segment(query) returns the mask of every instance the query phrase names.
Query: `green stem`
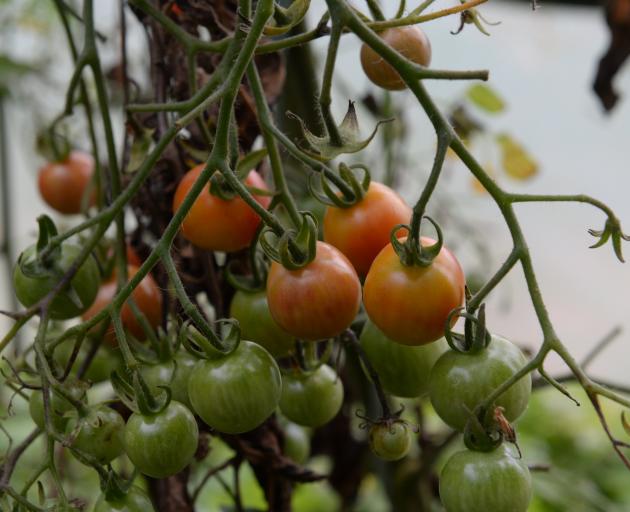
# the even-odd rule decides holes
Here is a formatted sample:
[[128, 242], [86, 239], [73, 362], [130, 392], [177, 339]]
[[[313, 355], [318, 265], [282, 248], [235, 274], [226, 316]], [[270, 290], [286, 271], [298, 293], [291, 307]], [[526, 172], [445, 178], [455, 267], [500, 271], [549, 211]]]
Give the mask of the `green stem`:
[[336, 123], [331, 112], [331, 105], [332, 101], [331, 96], [332, 83], [335, 64], [337, 56], [340, 39], [344, 26], [333, 18], [332, 28], [325, 65], [319, 102], [321, 112], [331, 144], [337, 146], [342, 146], [343, 142]]

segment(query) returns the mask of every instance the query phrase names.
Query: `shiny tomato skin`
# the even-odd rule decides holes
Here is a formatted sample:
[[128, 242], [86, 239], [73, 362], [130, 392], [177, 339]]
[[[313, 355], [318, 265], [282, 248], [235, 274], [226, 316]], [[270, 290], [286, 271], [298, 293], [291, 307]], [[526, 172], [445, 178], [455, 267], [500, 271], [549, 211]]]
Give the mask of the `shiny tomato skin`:
[[[431, 44], [425, 33], [417, 26], [392, 27], [378, 34], [387, 44], [408, 59], [417, 64], [428, 66], [431, 60]], [[395, 69], [386, 62], [382, 57], [366, 44], [362, 44], [360, 59], [364, 72], [373, 83], [385, 89], [392, 90], [402, 90], [406, 88], [406, 84]]]
[[[160, 325], [162, 318], [162, 294], [157, 284], [149, 273], [140, 282], [131, 295], [139, 309], [143, 312], [151, 326], [155, 328]], [[99, 289], [97, 296], [93, 304], [81, 317], [85, 320], [89, 320], [111, 303], [116, 293], [117, 286], [115, 275], [103, 283]], [[144, 330], [135, 317], [130, 306], [126, 303], [122, 306], [121, 314], [122, 322], [125, 329], [142, 342], [146, 337]], [[112, 345], [116, 345], [116, 341], [113, 326], [110, 325], [104, 339]], [[128, 264], [127, 271], [129, 279], [137, 273], [138, 267]]]
[[298, 464], [304, 464], [308, 459], [310, 455], [310, 445], [311, 443], [309, 433], [306, 428], [292, 422], [287, 422], [283, 426], [284, 441], [283, 444], [283, 454]]
[[172, 395], [172, 399], [182, 403], [190, 409], [192, 409], [188, 395], [188, 383], [192, 370], [198, 361], [195, 357], [184, 351], [179, 351], [172, 360], [152, 365], [143, 366], [141, 372], [147, 384], [155, 388], [158, 386], [166, 386], [170, 387]]
[[[451, 311], [462, 304], [464, 297], [465, 278], [460, 264], [452, 253], [444, 246], [430, 265], [426, 267], [403, 265], [390, 243], [379, 254], [374, 261], [364, 283], [363, 296], [364, 305], [369, 317], [380, 330], [390, 339], [404, 345], [423, 345], [435, 341], [443, 336], [446, 322]], [[433, 244], [433, 240], [422, 237], [423, 246]]]
[[[207, 185], [197, 198], [182, 223], [182, 233], [184, 237], [198, 247], [211, 251], [219, 251], [232, 252], [246, 248], [253, 238], [261, 220], [257, 213], [238, 196], [227, 201], [210, 193]], [[173, 213], [177, 210], [198, 177], [204, 169], [205, 164], [200, 164], [187, 172], [177, 187], [173, 200]], [[269, 189], [261, 176], [256, 171], [251, 171], [245, 180], [245, 185], [264, 190]], [[254, 196], [257, 202], [267, 208], [270, 203], [270, 196]]]
[[250, 293], [239, 290], [235, 293], [230, 306], [230, 316], [239, 321], [242, 338], [256, 342], [269, 351], [273, 356], [278, 357], [286, 356], [294, 347], [295, 343], [294, 337], [282, 330], [274, 320], [270, 312], [265, 291]]
[[[527, 359], [516, 345], [498, 336], [492, 336], [492, 340], [486, 349], [476, 353], [461, 353], [450, 350], [444, 353], [433, 367], [430, 378], [429, 391], [433, 407], [442, 420], [456, 430], [463, 431], [470, 416], [467, 410], [471, 411], [496, 388], [527, 364]], [[531, 374], [528, 374], [513, 385], [495, 401], [495, 405], [504, 407], [504, 414], [508, 421], [516, 421], [527, 408], [531, 392]]]
[[75, 415], [70, 418], [66, 426], [66, 437], [71, 440], [70, 446], [93, 457], [102, 465], [109, 463], [123, 453], [123, 435], [125, 423], [121, 415], [113, 409], [104, 405], [90, 408], [86, 417], [80, 418]]
[[[94, 159], [90, 154], [76, 150], [70, 152], [67, 158], [60, 162], [49, 162], [40, 168], [38, 178], [38, 185], [41, 196], [50, 207], [63, 214], [77, 214], [81, 213], [85, 195], [94, 171]], [[91, 201], [85, 201], [86, 205]]]
[[428, 392], [430, 372], [434, 364], [448, 348], [446, 341], [442, 339], [432, 343], [420, 346], [407, 346], [396, 343], [389, 339], [368, 319], [361, 334], [360, 342], [370, 362], [378, 374], [382, 387], [386, 392], [395, 396], [406, 398], [413, 398], [421, 396]]
[[180, 472], [191, 462], [196, 451], [198, 442], [198, 429], [196, 421], [192, 413], [182, 404], [172, 400], [165, 410], [153, 415], [145, 415], [138, 413], [133, 413], [128, 420], [124, 432], [124, 442], [125, 450], [129, 458], [139, 471], [154, 478], [164, 478]]
[[104, 495], [100, 495], [95, 505], [93, 512], [154, 512], [154, 507], [148, 495], [139, 487], [133, 485], [124, 496], [107, 501]]
[[242, 340], [234, 352], [218, 358], [199, 361], [191, 373], [188, 388], [188, 394], [194, 410], [206, 424], [220, 432], [228, 434], [238, 434], [250, 431], [262, 424], [275, 410], [279, 402], [282, 385], [281, 375], [277, 364], [271, 355], [261, 346], [249, 341]]
[[479, 452], [466, 450], [455, 453], [447, 462], [441, 473], [439, 483], [439, 491], [442, 502], [448, 512], [527, 512], [532, 495], [532, 484], [530, 471], [522, 459], [515, 458], [505, 443], [491, 452]]
[[398, 194], [390, 188], [378, 182], [371, 182], [364, 198], [356, 204], [348, 208], [327, 207], [323, 224], [324, 241], [339, 249], [350, 261], [356, 269], [358, 275], [362, 277], [367, 274], [372, 263], [378, 254], [390, 241], [391, 230], [397, 225], [410, 222], [412, 210]]
[[411, 437], [408, 426], [403, 421], [395, 421], [391, 423], [379, 423], [375, 424], [370, 428], [369, 435], [369, 444], [372, 452], [380, 458], [389, 461], [399, 460], [406, 456], [410, 449], [411, 445]]
[[343, 403], [344, 389], [341, 380], [333, 369], [327, 365], [323, 365], [311, 372], [294, 371], [284, 374], [280, 404], [280, 409], [284, 416], [296, 424], [313, 428], [321, 426], [332, 420], [339, 412]]
[[361, 298], [361, 286], [357, 275], [352, 265], [342, 253], [328, 243], [317, 241], [317, 254], [314, 260], [301, 269], [295, 270], [288, 270], [279, 263], [273, 262], [270, 269], [267, 282], [267, 296], [270, 312], [275, 321], [282, 329], [298, 338], [306, 340], [317, 340], [329, 338], [338, 335], [348, 327], [354, 319], [359, 309]]

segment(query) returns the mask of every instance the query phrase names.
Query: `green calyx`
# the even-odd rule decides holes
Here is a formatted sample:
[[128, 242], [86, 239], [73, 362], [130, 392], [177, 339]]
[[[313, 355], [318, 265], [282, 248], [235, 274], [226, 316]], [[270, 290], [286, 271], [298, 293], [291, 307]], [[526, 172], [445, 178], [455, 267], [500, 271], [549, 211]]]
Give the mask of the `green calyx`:
[[[467, 311], [462, 307], [452, 310], [448, 316], [445, 327], [445, 337], [451, 349], [458, 353], [467, 354], [475, 354], [487, 348], [492, 339], [491, 335], [486, 328], [485, 313], [485, 304], [481, 304], [477, 316]], [[455, 317], [465, 318], [465, 331], [464, 335], [452, 332], [451, 326]]]
[[[310, 174], [308, 181], [308, 188], [312, 196], [320, 202], [328, 206], [342, 208], [348, 208], [360, 202], [363, 198], [369, 187], [371, 181], [370, 170], [364, 165], [360, 164], [356, 164], [349, 166], [344, 163], [340, 163], [338, 180], [342, 183], [335, 183], [339, 186], [343, 184], [347, 185], [338, 191], [332, 187], [330, 177], [324, 172], [314, 172]], [[363, 176], [360, 180], [355, 173], [357, 169], [362, 171]], [[323, 192], [318, 191], [315, 186], [315, 180], [319, 180], [319, 185]]]
[[618, 219], [609, 217], [606, 221], [605, 226], [603, 230], [597, 230], [589, 229], [589, 234], [599, 239], [596, 243], [590, 246], [590, 248], [597, 248], [602, 246], [607, 243], [609, 239], [612, 241], [613, 249], [617, 258], [622, 262], [625, 262], [622, 252], [622, 241], [630, 241], [630, 236], [623, 233]]
[[171, 400], [171, 391], [169, 387], [165, 386], [157, 386], [160, 390], [156, 396], [153, 395], [149, 387], [139, 371], [133, 371], [131, 376], [132, 382], [131, 384], [117, 372], [115, 370], [111, 376], [111, 382], [114, 390], [124, 404], [132, 411], [148, 416], [159, 414], [167, 408]]
[[[426, 267], [431, 265], [442, 249], [443, 245], [443, 235], [440, 227], [430, 216], [424, 216], [435, 228], [437, 236], [437, 240], [434, 244], [427, 246], [420, 243], [419, 234], [412, 229], [412, 226], [405, 224], [401, 224], [394, 226], [390, 233], [390, 241], [402, 264], [406, 266], [416, 266]], [[398, 233], [401, 229], [406, 230], [409, 234], [404, 242], [400, 240]]]
[[497, 448], [503, 441], [503, 436], [500, 430], [496, 428], [496, 424], [489, 411], [479, 405], [474, 411], [470, 411], [470, 418], [467, 423], [464, 432], [463, 439], [466, 446], [469, 450], [475, 451], [488, 452]]
[[228, 333], [223, 339], [223, 347], [225, 348], [220, 349], [201, 333], [191, 326], [188, 327], [185, 334], [181, 338], [181, 343], [188, 352], [198, 359], [216, 359], [227, 356], [237, 349], [241, 340], [241, 332], [237, 319], [222, 319], [218, 323], [228, 325]]
[[[261, 234], [260, 239], [261, 246], [266, 254], [273, 260], [281, 264], [286, 268], [290, 270], [296, 270], [302, 268], [312, 262], [316, 255], [316, 247], [318, 235], [318, 231], [317, 220], [311, 212], [299, 212], [302, 217], [302, 222], [298, 230], [292, 229], [288, 229], [278, 238], [271, 228], [266, 227]], [[275, 238], [274, 242], [270, 241], [270, 238]]]

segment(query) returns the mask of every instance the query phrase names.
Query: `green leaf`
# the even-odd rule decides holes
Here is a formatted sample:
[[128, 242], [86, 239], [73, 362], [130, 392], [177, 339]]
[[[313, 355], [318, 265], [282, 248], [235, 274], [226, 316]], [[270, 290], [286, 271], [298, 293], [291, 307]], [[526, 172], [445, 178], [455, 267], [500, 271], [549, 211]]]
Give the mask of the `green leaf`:
[[466, 93], [469, 100], [478, 107], [487, 112], [492, 113], [498, 113], [504, 111], [506, 107], [505, 103], [501, 97], [490, 87], [484, 84], [475, 84], [468, 89]]
[[497, 141], [501, 147], [502, 157], [502, 165], [507, 175], [516, 180], [523, 181], [531, 178], [537, 174], [539, 169], [538, 164], [519, 142], [513, 139], [511, 135], [503, 133], [497, 136]]
[[266, 148], [264, 148], [259, 150], [253, 151], [243, 157], [238, 161], [235, 172], [239, 179], [244, 179], [250, 171], [256, 168], [264, 159], [268, 155]]

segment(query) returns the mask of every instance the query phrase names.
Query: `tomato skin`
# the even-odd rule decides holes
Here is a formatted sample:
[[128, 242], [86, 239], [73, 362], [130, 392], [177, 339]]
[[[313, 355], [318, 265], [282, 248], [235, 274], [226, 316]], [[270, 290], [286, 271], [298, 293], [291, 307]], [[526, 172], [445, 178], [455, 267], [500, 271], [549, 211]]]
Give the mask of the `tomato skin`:
[[[463, 431], [470, 416], [466, 409], [471, 411], [497, 387], [523, 367], [528, 361], [518, 347], [506, 340], [497, 336], [492, 336], [492, 340], [486, 349], [474, 354], [460, 353], [450, 350], [443, 354], [433, 367], [430, 378], [429, 389], [432, 405], [442, 420], [456, 430]], [[508, 421], [514, 421], [524, 412], [528, 404], [531, 392], [531, 375], [528, 374], [511, 387], [496, 400], [495, 405], [505, 407], [504, 414]]]
[[283, 430], [284, 436], [283, 451], [284, 455], [291, 459], [298, 464], [304, 464], [308, 459], [310, 455], [310, 437], [306, 428], [292, 422], [286, 422]]
[[526, 464], [512, 455], [505, 444], [490, 452], [477, 452], [466, 450], [456, 453], [448, 460], [441, 473], [439, 483], [440, 496], [447, 512], [526, 512], [532, 496], [532, 485], [530, 472]]
[[[100, 280], [100, 275], [97, 263], [93, 257], [89, 256], [80, 267], [71, 281], [71, 285], [76, 292], [84, 307], [80, 307], [71, 300], [67, 289], [56, 296], [50, 304], [48, 309], [49, 319], [64, 320], [78, 316], [90, 307], [94, 301], [97, 293]], [[46, 275], [35, 277], [25, 275], [20, 268], [20, 263], [34, 261], [37, 254], [36, 245], [32, 245], [23, 251], [13, 271], [13, 281], [15, 293], [20, 303], [26, 307], [30, 307], [46, 296], [57, 284], [60, 277], [53, 272]], [[81, 252], [81, 248], [71, 243], [62, 243], [59, 258], [56, 262], [60, 272], [65, 273], [72, 265]]]
[[[160, 325], [162, 318], [162, 295], [157, 284], [151, 275], [147, 274], [140, 282], [131, 295], [139, 309], [143, 312], [151, 326], [155, 328]], [[116, 294], [117, 287], [115, 274], [100, 286], [95, 300], [91, 307], [82, 315], [83, 320], [89, 320], [110, 304]], [[139, 340], [143, 341], [147, 337], [141, 325], [136, 319], [127, 301], [122, 307], [121, 316], [123, 327]], [[113, 326], [110, 326], [105, 336], [106, 341], [112, 345], [117, 345]], [[138, 271], [138, 267], [128, 265], [127, 270], [128, 278], [131, 279]]]
[[383, 184], [376, 182], [371, 182], [366, 194], [360, 202], [348, 208], [327, 207], [323, 224], [324, 241], [332, 245], [338, 249], [346, 256], [356, 269], [358, 275], [362, 277], [367, 274], [372, 263], [378, 254], [390, 241], [391, 230], [397, 225], [409, 222], [413, 211], [396, 192]]
[[293, 349], [295, 344], [293, 336], [283, 331], [274, 320], [270, 312], [265, 291], [251, 293], [238, 290], [235, 294], [230, 305], [230, 315], [238, 320], [241, 330], [241, 336], [245, 339], [254, 341], [269, 351], [275, 357], [285, 356]]
[[[76, 150], [70, 152], [66, 159], [60, 162], [49, 162], [39, 169], [38, 185], [41, 196], [50, 207], [63, 214], [81, 214], [83, 198], [87, 190], [94, 171], [94, 159], [90, 154]], [[93, 198], [91, 198], [90, 204], [93, 204]]]
[[273, 413], [279, 402], [282, 385], [280, 371], [273, 357], [262, 347], [252, 342], [242, 340], [236, 350], [230, 354], [216, 359], [204, 360], [198, 362], [191, 374], [188, 386], [188, 394], [194, 410], [206, 424], [222, 433], [237, 434], [249, 431], [259, 426]]
[[198, 361], [196, 358], [184, 351], [180, 351], [175, 356], [173, 360], [153, 365], [144, 366], [141, 371], [143, 377], [148, 385], [152, 387], [163, 386], [169, 386], [172, 394], [172, 399], [186, 405], [189, 409], [193, 409], [188, 396], [188, 383], [192, 370]]
[[125, 450], [129, 458], [139, 471], [154, 478], [163, 478], [177, 473], [184, 469], [192, 460], [197, 448], [198, 440], [198, 428], [193, 414], [182, 404], [172, 400], [165, 410], [157, 414], [152, 415], [132, 414], [127, 422], [124, 433], [124, 442]]
[[[423, 345], [435, 341], [443, 336], [446, 322], [451, 311], [462, 304], [464, 297], [465, 276], [455, 256], [444, 246], [438, 255], [428, 267], [412, 266], [404, 266], [390, 243], [379, 254], [374, 261], [364, 283], [363, 295], [364, 305], [369, 317], [380, 330], [390, 339], [404, 345]], [[422, 245], [434, 244], [433, 240], [422, 237]]]
[[361, 286], [356, 272], [346, 257], [334, 247], [324, 242], [317, 241], [317, 254], [314, 260], [303, 268], [296, 270], [288, 270], [279, 263], [273, 262], [270, 269], [267, 282], [267, 297], [270, 311], [272, 316], [279, 326], [287, 332], [301, 339], [308, 340], [317, 340], [329, 338], [337, 335], [346, 329], [354, 319], [359, 309], [361, 298]]
[[[387, 29], [378, 34], [386, 43], [409, 60], [423, 66], [429, 66], [431, 59], [431, 44], [425, 33], [418, 26], [407, 26]], [[368, 78], [375, 84], [385, 89], [392, 90], [404, 90], [407, 86], [396, 70], [385, 61], [382, 57], [366, 44], [362, 44], [360, 58], [363, 69]]]
[[134, 485], [128, 490], [127, 494], [120, 498], [106, 501], [105, 496], [101, 494], [95, 505], [93, 512], [154, 512], [153, 504], [147, 494], [140, 488]]
[[104, 405], [90, 408], [87, 416], [80, 418], [76, 416], [70, 418], [66, 427], [66, 434], [71, 438], [71, 446], [97, 459], [100, 464], [106, 464], [119, 456], [123, 453], [123, 434], [125, 423], [121, 415], [113, 409]]
[[448, 348], [446, 341], [442, 339], [430, 344], [419, 346], [406, 346], [396, 343], [389, 339], [368, 319], [365, 324], [360, 339], [361, 345], [371, 363], [378, 375], [382, 386], [386, 392], [395, 396], [406, 398], [413, 398], [421, 396], [428, 392], [430, 371], [438, 359]]
[[411, 446], [411, 437], [407, 425], [401, 421], [395, 421], [390, 424], [386, 423], [378, 423], [371, 426], [369, 433], [369, 445], [374, 454], [383, 459], [389, 461], [399, 460], [406, 456]]
[[303, 372], [295, 371], [284, 375], [280, 403], [280, 411], [290, 420], [299, 425], [310, 427], [317, 427], [325, 424], [332, 420], [338, 413], [343, 403], [344, 391], [343, 384], [333, 369], [327, 365], [322, 365], [313, 372]]
[[[73, 405], [52, 390], [50, 391], [51, 419], [53, 427], [59, 432], [64, 432], [68, 419], [65, 415], [65, 413], [74, 409]], [[31, 394], [29, 400], [29, 410], [31, 417], [37, 426], [44, 431], [45, 427], [45, 421], [43, 397], [42, 391], [34, 390]], [[78, 382], [74, 383], [69, 382], [65, 389], [74, 398], [78, 400], [84, 398], [86, 388], [85, 383]]]
[[[82, 378], [87, 381], [93, 383], [98, 383], [109, 379], [112, 372], [119, 368], [122, 363], [120, 355], [113, 352], [111, 348], [102, 344], [98, 349], [87, 371]], [[74, 339], [69, 339], [58, 345], [55, 351], [55, 359], [59, 364], [65, 368], [72, 353], [75, 341]], [[87, 340], [83, 342], [71, 371], [72, 376], [77, 373], [89, 352], [89, 347], [90, 343]]]
[[[182, 223], [181, 231], [184, 237], [198, 247], [211, 251], [219, 251], [232, 252], [243, 249], [248, 246], [253, 238], [261, 220], [257, 213], [238, 196], [227, 201], [210, 193], [207, 185], [197, 198]], [[200, 164], [187, 172], [177, 187], [173, 200], [173, 212], [177, 211], [194, 183], [206, 165]], [[266, 183], [257, 172], [251, 171], [244, 181], [245, 185], [259, 189], [268, 190]], [[271, 201], [269, 196], [254, 196], [257, 202], [267, 208]]]

